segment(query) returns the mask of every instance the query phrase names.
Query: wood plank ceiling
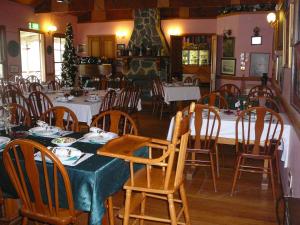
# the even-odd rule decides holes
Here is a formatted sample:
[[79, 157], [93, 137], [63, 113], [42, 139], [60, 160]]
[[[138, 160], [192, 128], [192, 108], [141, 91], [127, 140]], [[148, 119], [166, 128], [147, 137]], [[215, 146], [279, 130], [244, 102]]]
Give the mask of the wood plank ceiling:
[[182, 18], [214, 18], [220, 14], [225, 9], [230, 10], [235, 6], [240, 6], [244, 9], [251, 5], [252, 6], [257, 5], [258, 8], [273, 4], [272, 8], [277, 2], [277, 0], [64, 0], [63, 2], [59, 2], [56, 0], [10, 0], [12, 1], [31, 6], [34, 8], [36, 13], [68, 13], [78, 17], [78, 22], [96, 22], [101, 21], [124, 20], [133, 19], [133, 10], [139, 8], [160, 8], [161, 16], [162, 19]]

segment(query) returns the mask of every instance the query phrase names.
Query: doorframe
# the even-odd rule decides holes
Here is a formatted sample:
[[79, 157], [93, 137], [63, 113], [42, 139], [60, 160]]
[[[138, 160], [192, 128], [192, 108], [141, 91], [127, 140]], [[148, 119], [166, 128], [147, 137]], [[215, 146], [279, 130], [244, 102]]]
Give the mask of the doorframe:
[[3, 78], [5, 79], [8, 79], [9, 78], [8, 75], [8, 64], [7, 51], [7, 47], [6, 32], [6, 27], [4, 25], [0, 25], [0, 29], [3, 30], [4, 35], [3, 36], [3, 42], [4, 46], [3, 50], [4, 58], [5, 59], [3, 63], [3, 76], [4, 74]]
[[44, 38], [43, 42], [45, 43], [43, 43], [44, 47], [43, 45], [44, 57], [43, 55], [44, 61], [44, 74], [45, 72], [43, 79], [44, 77], [44, 81], [42, 78], [41, 81], [41, 82], [45, 81], [46, 83], [47, 73], [47, 68], [48, 70], [47, 66], [46, 49], [46, 33], [39, 30], [36, 30], [24, 28], [19, 28], [19, 34], [18, 39], [19, 37], [20, 51], [20, 61], [21, 59], [20, 67], [21, 75], [22, 73], [22, 63], [21, 46], [21, 39], [20, 34], [21, 36], [21, 31], [28, 32], [36, 33], [44, 35], [43, 36], [43, 40]]

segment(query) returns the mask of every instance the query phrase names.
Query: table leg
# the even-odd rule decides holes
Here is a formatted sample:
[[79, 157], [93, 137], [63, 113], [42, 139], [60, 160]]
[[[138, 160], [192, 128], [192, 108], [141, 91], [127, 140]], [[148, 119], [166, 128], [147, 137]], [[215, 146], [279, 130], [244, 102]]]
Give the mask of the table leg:
[[[267, 172], [264, 172], [262, 176], [261, 189], [263, 190], [267, 190], [268, 188], [269, 183], [268, 178], [268, 174]], [[268, 167], [268, 160], [264, 160], [264, 167], [265, 171], [267, 171]]]

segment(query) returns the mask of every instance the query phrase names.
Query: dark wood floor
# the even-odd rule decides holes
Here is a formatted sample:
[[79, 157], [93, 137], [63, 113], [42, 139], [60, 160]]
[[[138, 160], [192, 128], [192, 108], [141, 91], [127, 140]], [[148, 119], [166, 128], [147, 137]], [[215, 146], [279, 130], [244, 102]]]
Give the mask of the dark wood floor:
[[[229, 196], [233, 177], [233, 171], [235, 155], [233, 146], [220, 146], [221, 155], [221, 174], [217, 181], [218, 193], [213, 192], [213, 187], [210, 170], [207, 168], [198, 168], [192, 180], [186, 180], [186, 190], [189, 204], [191, 224], [196, 225], [276, 225], [275, 208], [275, 203], [272, 197], [271, 189], [265, 191], [261, 190], [260, 181], [261, 183], [261, 175], [253, 174], [244, 174], [238, 182], [237, 190], [233, 197]], [[166, 138], [167, 131], [170, 119], [170, 114], [164, 114], [163, 119], [159, 121], [158, 116], [152, 116], [150, 107], [145, 106], [144, 111], [138, 115], [138, 122], [140, 134], [146, 136], [162, 138]], [[156, 201], [150, 201], [149, 207], [147, 212], [159, 215], [167, 215], [167, 206]], [[123, 206], [123, 198], [124, 194], [121, 190], [114, 198], [114, 204], [120, 207]], [[116, 225], [122, 224], [121, 220], [116, 218]], [[145, 224], [160, 224], [149, 222]]]

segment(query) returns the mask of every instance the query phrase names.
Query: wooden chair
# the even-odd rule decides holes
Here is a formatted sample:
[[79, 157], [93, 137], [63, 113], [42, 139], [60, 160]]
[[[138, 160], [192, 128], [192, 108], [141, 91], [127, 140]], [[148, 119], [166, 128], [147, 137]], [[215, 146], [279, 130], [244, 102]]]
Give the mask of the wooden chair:
[[225, 96], [238, 98], [241, 94], [241, 91], [239, 87], [234, 84], [225, 84], [221, 86], [218, 90], [221, 94], [221, 95], [225, 97]]
[[278, 104], [274, 99], [267, 97], [261, 96], [257, 96], [259, 97], [254, 97], [248, 100], [247, 104], [248, 108], [260, 106], [266, 107], [273, 110], [274, 111], [278, 113], [279, 113], [280, 109], [279, 105]]
[[78, 132], [79, 130], [78, 121], [77, 117], [73, 111], [68, 108], [61, 106], [58, 106], [47, 109], [40, 117], [40, 120], [44, 121], [51, 125], [59, 127], [64, 130], [69, 131], [73, 131]]
[[37, 91], [30, 93], [28, 99], [31, 105], [33, 110], [33, 114], [32, 117], [35, 117], [33, 118], [38, 119], [44, 112], [53, 107], [53, 105], [51, 101], [47, 95], [41, 92]]
[[[28, 127], [28, 128], [31, 127], [31, 118], [29, 112], [21, 105], [15, 103], [11, 103], [6, 107], [8, 107], [11, 117], [10, 119], [10, 123], [16, 125], [22, 125]], [[2, 105], [0, 108], [0, 116], [3, 117], [5, 112], [3, 111], [5, 111]]]
[[[237, 159], [231, 193], [233, 195], [236, 185], [238, 177], [242, 174], [240, 172], [263, 173], [270, 175], [270, 177], [272, 188], [272, 193], [275, 200], [275, 187], [274, 182], [273, 161], [276, 160], [276, 164], [278, 176], [279, 176], [278, 147], [280, 143], [283, 131], [283, 121], [279, 114], [270, 109], [263, 107], [254, 107], [241, 112], [236, 121], [236, 143]], [[266, 161], [266, 166], [256, 164], [254, 163], [259, 161], [264, 165]]]
[[6, 92], [12, 90], [17, 91], [15, 92], [20, 92], [21, 94], [21, 91], [18, 85], [16, 84], [8, 84], [4, 85], [4, 92]]
[[226, 109], [228, 108], [228, 104], [225, 98], [218, 92], [212, 92], [209, 94], [207, 94], [202, 97], [198, 102], [202, 104], [208, 104], [209, 106], [213, 106], [218, 108], [221, 109]]
[[160, 120], [162, 117], [162, 113], [165, 105], [166, 107], [167, 105], [164, 99], [164, 91], [163, 86], [161, 80], [157, 77], [153, 79], [152, 84], [152, 106], [153, 110], [152, 113], [153, 113], [160, 108]]
[[31, 83], [36, 83], [34, 82], [40, 83], [40, 81], [38, 77], [34, 75], [29, 75], [26, 79]]
[[[214, 155], [216, 155], [216, 163], [218, 169], [219, 161], [217, 143], [221, 124], [221, 120], [219, 114], [213, 107], [199, 104], [196, 104], [194, 113], [195, 115], [194, 119], [195, 135], [191, 136], [192, 140], [191, 139], [190, 145], [187, 150], [188, 156], [185, 161], [185, 165], [190, 166], [194, 168], [197, 166], [207, 166], [211, 168], [212, 175], [214, 188], [215, 192], [217, 192], [216, 178], [215, 171], [215, 164]], [[204, 154], [208, 156], [208, 159], [203, 158]]]
[[61, 88], [61, 87], [60, 83], [56, 80], [53, 80], [49, 82], [48, 85], [48, 89], [50, 90], [57, 91], [55, 90], [60, 90]]
[[[29, 140], [16, 139], [8, 144], [3, 152], [4, 166], [21, 201], [21, 206], [20, 213], [23, 218], [22, 221], [22, 225], [27, 225], [29, 220], [45, 224], [61, 225], [74, 224], [78, 219], [82, 212], [75, 210], [70, 182], [68, 174], [65, 168], [58, 158], [50, 151], [47, 148], [36, 142]], [[62, 207], [61, 204], [61, 196], [66, 196], [66, 206]], [[37, 152], [41, 155], [42, 162], [36, 161], [34, 157]], [[52, 162], [51, 167], [47, 166], [49, 161]]]
[[101, 103], [100, 109], [99, 110], [99, 114], [105, 111], [113, 109], [115, 102], [117, 94], [115, 90], [112, 89], [108, 91], [104, 97]]
[[93, 127], [97, 127], [102, 129], [103, 130], [112, 132], [117, 134], [120, 136], [126, 134], [132, 134], [136, 135], [138, 134], [138, 130], [135, 122], [134, 121], [128, 114], [121, 111], [115, 110], [111, 110], [100, 113], [96, 118], [95, 118], [90, 126]]
[[138, 105], [141, 95], [141, 89], [137, 86], [133, 86], [132, 88], [131, 86], [130, 92], [131, 92], [130, 96], [129, 105], [128, 103], [127, 113], [131, 115], [132, 114], [136, 113], [138, 110]]
[[27, 92], [29, 92], [29, 88], [30, 82], [28, 80], [21, 78], [23, 79], [20, 79], [18, 84], [19, 88], [23, 94]]
[[43, 87], [40, 83], [36, 82], [32, 82], [34, 83], [30, 83], [29, 87], [29, 91], [32, 92], [37, 91], [41, 91], [39, 92], [43, 91], [44, 88]]
[[98, 89], [101, 90], [107, 90], [108, 86], [108, 80], [105, 76], [101, 76], [100, 79], [99, 85]]
[[257, 86], [252, 87], [249, 92], [248, 95], [248, 99], [250, 99], [254, 97], [262, 96], [272, 98], [274, 97], [273, 91], [268, 87], [266, 86], [257, 85]]
[[[171, 142], [164, 140], [155, 139], [129, 135], [124, 136], [121, 138], [110, 141], [98, 154], [108, 156], [120, 158], [129, 162], [130, 173], [130, 177], [123, 187], [126, 192], [125, 208], [120, 213], [120, 217], [124, 217], [123, 225], [128, 225], [130, 218], [139, 220], [141, 225], [146, 220], [150, 220], [157, 223], [160, 222], [169, 223], [173, 225], [178, 224], [190, 224], [190, 220], [189, 213], [184, 185], [183, 173], [189, 132], [189, 124], [190, 114], [186, 116], [182, 117], [182, 112], [178, 112], [175, 119], [175, 123], [172, 140]], [[149, 198], [167, 201], [169, 210], [170, 218], [162, 218], [152, 215], [146, 215], [146, 204]], [[134, 151], [143, 146], [148, 147], [148, 157], [141, 157], [135, 156]], [[179, 203], [182, 207], [179, 213], [176, 216], [175, 203]], [[141, 170], [135, 171], [134, 164], [145, 165]], [[186, 223], [180, 223], [179, 220], [183, 213]], [[174, 199], [176, 192], [180, 192], [178, 199]], [[117, 146], [121, 146], [117, 152], [113, 150]], [[178, 157], [175, 157], [176, 152], [178, 152]]]
[[192, 77], [186, 77], [183, 82], [186, 83], [193, 83]]
[[19, 92], [14, 90], [9, 90], [4, 93], [3, 92], [2, 98], [2, 102], [5, 104], [16, 103], [22, 106], [28, 111], [30, 115], [33, 115], [33, 110], [32, 106], [27, 98]]
[[122, 111], [127, 113], [131, 97], [132, 92], [130, 87], [129, 87], [122, 89], [122, 90], [117, 96], [115, 104], [114, 109]]

